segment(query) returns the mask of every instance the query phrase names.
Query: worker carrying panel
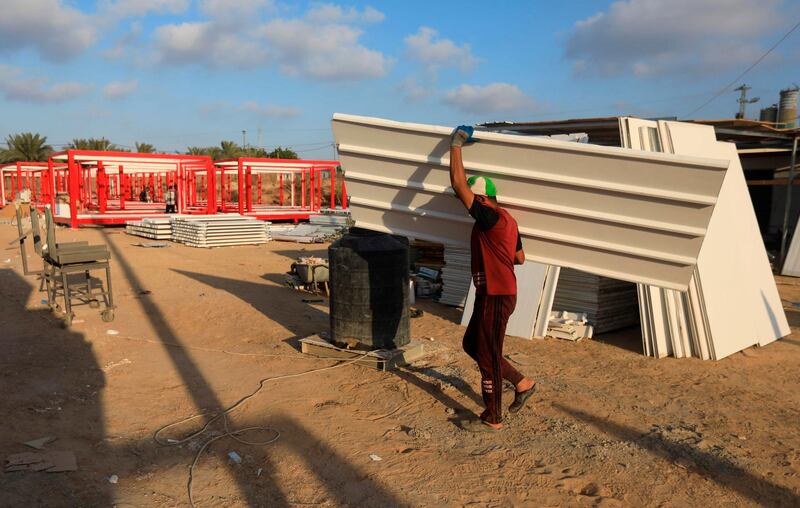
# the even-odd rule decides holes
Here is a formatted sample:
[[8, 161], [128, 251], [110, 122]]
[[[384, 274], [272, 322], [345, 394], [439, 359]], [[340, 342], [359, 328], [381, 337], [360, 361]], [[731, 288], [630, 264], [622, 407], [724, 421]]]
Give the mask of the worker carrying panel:
[[[686, 291], [728, 166], [729, 161], [655, 153], [508, 134], [475, 131], [475, 142], [464, 145], [463, 156], [467, 174], [488, 174], [497, 185], [499, 203], [517, 219], [527, 259], [547, 264], [569, 267], [604, 276]], [[472, 221], [449, 186], [449, 154], [451, 127], [398, 122], [374, 118], [334, 114], [333, 131], [347, 179], [353, 218], [360, 227], [463, 247], [468, 245]]]

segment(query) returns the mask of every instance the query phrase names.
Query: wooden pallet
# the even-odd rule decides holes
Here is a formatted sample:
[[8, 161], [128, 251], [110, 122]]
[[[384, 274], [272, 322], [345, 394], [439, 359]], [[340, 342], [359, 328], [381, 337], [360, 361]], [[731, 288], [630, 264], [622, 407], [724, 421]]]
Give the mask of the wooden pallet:
[[[376, 351], [370, 352], [356, 363], [375, 368], [382, 371], [394, 370], [399, 366], [406, 365], [420, 358], [425, 356], [424, 343], [418, 340], [412, 340], [409, 344], [390, 351]], [[302, 353], [325, 358], [349, 360], [361, 357], [366, 352], [355, 350], [345, 350], [337, 347], [323, 339], [317, 334], [300, 340]]]

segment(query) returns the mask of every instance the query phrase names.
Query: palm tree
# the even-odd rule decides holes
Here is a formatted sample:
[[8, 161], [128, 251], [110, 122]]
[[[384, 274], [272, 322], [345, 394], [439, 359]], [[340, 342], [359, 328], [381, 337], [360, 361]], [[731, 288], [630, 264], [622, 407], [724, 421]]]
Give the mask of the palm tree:
[[83, 150], [106, 151], [126, 151], [103, 137], [104, 138], [90, 138], [86, 139], [80, 138], [73, 139], [68, 148]]
[[8, 149], [3, 151], [1, 155], [4, 162], [13, 162], [22, 161], [37, 162], [46, 161], [52, 151], [52, 147], [46, 143], [48, 137], [35, 133], [26, 132], [21, 134], [8, 135], [6, 139]]
[[189, 146], [187, 149], [186, 154], [189, 155], [201, 156], [210, 154], [209, 153], [209, 149], [210, 148], [206, 147]]
[[221, 141], [220, 146], [217, 152], [213, 154], [215, 160], [230, 159], [237, 158], [242, 155], [242, 148], [237, 144], [233, 141]]
[[157, 151], [155, 147], [151, 144], [142, 142], [135, 142], [135, 151], [138, 153], [156, 153]]

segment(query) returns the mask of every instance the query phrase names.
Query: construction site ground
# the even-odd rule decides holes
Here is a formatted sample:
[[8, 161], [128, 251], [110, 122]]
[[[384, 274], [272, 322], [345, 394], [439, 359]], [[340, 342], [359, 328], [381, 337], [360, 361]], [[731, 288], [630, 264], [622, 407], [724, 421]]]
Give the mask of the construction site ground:
[[[35, 276], [23, 276], [14, 226], [0, 224], [0, 451], [3, 456], [32, 450], [20, 443], [49, 435], [58, 438], [45, 449], [75, 452], [79, 470], [65, 473], [26, 472], [0, 473], [0, 506], [188, 506], [189, 465], [197, 458], [192, 483], [195, 505], [205, 507], [258, 506], [800, 506], [800, 339], [796, 334], [763, 348], [753, 348], [718, 362], [643, 356], [638, 328], [577, 342], [507, 338], [505, 352], [522, 371], [538, 381], [539, 391], [531, 408], [507, 417], [502, 434], [471, 434], [458, 426], [480, 410], [479, 371], [461, 350], [460, 311], [428, 301], [418, 302], [425, 315], [412, 321], [412, 332], [431, 352], [424, 359], [398, 371], [381, 372], [353, 364], [267, 383], [261, 391], [228, 416], [229, 431], [254, 426], [275, 428], [281, 435], [269, 445], [249, 445], [226, 436], [221, 418], [204, 433], [183, 442], [210, 417], [256, 389], [262, 379], [336, 365], [300, 354], [297, 339], [329, 329], [327, 302], [303, 302], [317, 297], [285, 287], [283, 274], [298, 255], [325, 255], [326, 246], [284, 243], [205, 250], [172, 244], [167, 248], [143, 248], [132, 245], [146, 241], [115, 229], [58, 230], [59, 239], [109, 243], [117, 319], [104, 324], [97, 309], [76, 306], [76, 323], [67, 330], [45, 304]], [[779, 289], [788, 306], [800, 298], [800, 279], [779, 278]], [[156, 430], [195, 414], [207, 415], [164, 430], [161, 445], [153, 441]], [[276, 433], [265, 431], [238, 435], [243, 441], [271, 441]]]

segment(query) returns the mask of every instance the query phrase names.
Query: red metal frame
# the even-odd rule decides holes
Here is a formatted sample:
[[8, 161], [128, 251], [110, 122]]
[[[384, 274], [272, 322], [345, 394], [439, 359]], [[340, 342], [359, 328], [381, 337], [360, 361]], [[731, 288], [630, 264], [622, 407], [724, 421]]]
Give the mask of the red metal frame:
[[[220, 182], [219, 203], [219, 210], [223, 212], [233, 211], [264, 220], [304, 220], [321, 210], [324, 196], [323, 181], [326, 173], [330, 179], [329, 204], [331, 208], [336, 208], [336, 172], [340, 164], [337, 160], [311, 160], [256, 158], [235, 158], [215, 162], [216, 172]], [[263, 187], [265, 182], [265, 175], [276, 175], [277, 183], [278, 204], [264, 203]], [[339, 201], [342, 208], [346, 208], [347, 198], [343, 175], [341, 175], [342, 192]], [[284, 195], [285, 177], [289, 177], [290, 201], [288, 204]], [[232, 199], [232, 191], [235, 184], [237, 194], [236, 199]]]
[[[49, 203], [55, 210], [54, 218], [57, 222], [70, 224], [74, 228], [86, 224], [120, 224], [150, 216], [165, 216], [164, 190], [166, 186], [177, 185], [177, 212], [187, 214], [213, 214], [217, 211], [215, 170], [210, 157], [178, 154], [146, 154], [126, 152], [84, 150], [68, 150], [52, 154], [49, 161], [50, 182], [55, 182], [54, 191], [49, 196]], [[56, 206], [55, 193], [64, 190], [68, 193], [68, 207]], [[197, 199], [197, 176], [205, 176], [199, 181], [207, 187], [199, 189], [206, 199]], [[144, 189], [148, 190], [153, 202], [143, 202], [138, 199]], [[66, 161], [63, 171], [56, 167]]]
[[[0, 208], [14, 200], [20, 191], [31, 190], [31, 203], [39, 207], [49, 204], [56, 190], [53, 180], [53, 172], [49, 162], [16, 162], [0, 166]], [[65, 167], [64, 165], [54, 165], [55, 170]]]

